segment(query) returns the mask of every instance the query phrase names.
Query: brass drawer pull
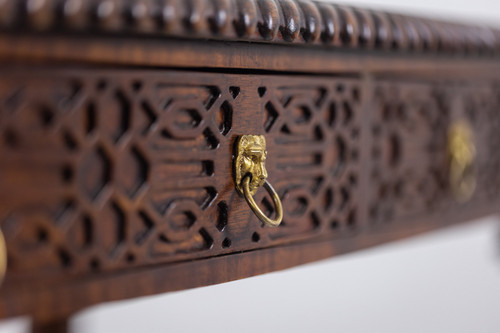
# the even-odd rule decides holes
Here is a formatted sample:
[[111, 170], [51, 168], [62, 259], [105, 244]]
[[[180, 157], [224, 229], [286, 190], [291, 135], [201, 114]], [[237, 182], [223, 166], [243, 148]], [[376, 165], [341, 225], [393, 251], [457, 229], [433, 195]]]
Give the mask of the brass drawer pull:
[[467, 123], [463, 121], [459, 121], [452, 125], [449, 131], [448, 138], [448, 146], [450, 162], [449, 179], [451, 189], [453, 194], [457, 201], [464, 202], [470, 199], [474, 192], [476, 187], [475, 161], [476, 151], [472, 135], [472, 131]]
[[[265, 225], [276, 227], [281, 223], [283, 216], [282, 204], [278, 195], [271, 185], [267, 180], [267, 171], [265, 167], [265, 162], [267, 155], [265, 137], [260, 135], [243, 135], [238, 138], [237, 145], [237, 149], [235, 163], [235, 182], [237, 191], [244, 196], [247, 203], [255, 214]], [[265, 188], [271, 196], [275, 207], [276, 217], [272, 219], [266, 216], [257, 205], [253, 197], [257, 190], [261, 185]]]
[[252, 210], [259, 219], [268, 226], [278, 226], [281, 222], [283, 216], [282, 205], [279, 197], [270, 183], [266, 179], [263, 186], [268, 192], [271, 196], [276, 210], [276, 219], [271, 219], [264, 214], [257, 205], [254, 200], [250, 192], [249, 185], [251, 181], [251, 177], [248, 173], [243, 180], [243, 184], [244, 196], [246, 201]]

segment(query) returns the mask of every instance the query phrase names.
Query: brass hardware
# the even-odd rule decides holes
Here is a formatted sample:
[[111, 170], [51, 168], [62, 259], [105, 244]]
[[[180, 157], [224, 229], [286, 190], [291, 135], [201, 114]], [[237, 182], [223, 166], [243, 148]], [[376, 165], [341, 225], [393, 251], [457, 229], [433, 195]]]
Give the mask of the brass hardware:
[[249, 185], [250, 195], [254, 195], [259, 187], [263, 185], [267, 177], [267, 171], [265, 167], [265, 163], [267, 156], [265, 136], [255, 135], [243, 135], [238, 138], [235, 165], [235, 173], [236, 187], [239, 193], [243, 195], [244, 193], [242, 185], [243, 178], [248, 174], [253, 175]]
[[281, 201], [278, 195], [269, 182], [266, 179], [263, 186], [268, 192], [271, 196], [275, 207], [276, 213], [276, 219], [271, 219], [264, 214], [256, 204], [250, 191], [249, 185], [251, 181], [251, 175], [248, 174], [243, 180], [244, 197], [246, 201], [252, 210], [255, 214], [262, 222], [268, 226], [277, 227], [281, 222], [283, 217], [283, 213]]
[[[267, 172], [265, 167], [265, 163], [267, 155], [265, 137], [260, 135], [243, 135], [238, 138], [236, 156], [234, 167], [236, 188], [239, 193], [244, 196], [249, 206], [256, 215], [265, 225], [272, 226], [278, 226], [281, 222], [283, 215], [282, 205], [278, 195], [267, 180]], [[271, 196], [274, 203], [276, 214], [275, 219], [271, 219], [263, 213], [254, 201], [253, 196], [261, 185], [265, 188]]]
[[2, 232], [0, 229], [0, 285], [2, 282], [4, 277], [5, 277], [7, 266], [7, 252], [5, 240]]
[[458, 202], [464, 202], [471, 198], [476, 186], [476, 178], [474, 162], [475, 161], [476, 151], [473, 138], [472, 131], [467, 123], [463, 121], [459, 121], [451, 126], [448, 133], [448, 147], [450, 163], [449, 176], [449, 181], [452, 192]]

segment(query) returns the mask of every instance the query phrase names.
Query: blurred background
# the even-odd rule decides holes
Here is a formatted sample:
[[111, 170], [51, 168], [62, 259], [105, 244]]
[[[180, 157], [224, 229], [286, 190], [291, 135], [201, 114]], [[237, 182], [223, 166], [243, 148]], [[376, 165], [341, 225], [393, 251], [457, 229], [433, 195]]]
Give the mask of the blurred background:
[[[471, 332], [500, 333], [500, 218], [488, 217], [468, 224], [346, 255], [284, 271], [215, 286], [102, 305], [90, 308], [76, 315], [70, 324], [73, 332], [81, 333], [142, 332], [146, 333], [167, 332], [288, 332], [340, 332], [429, 333], [440, 332], [467, 333]], [[399, 0], [350, 0], [342, 3], [438, 18], [500, 26], [500, 0], [422, 0], [404, 3]], [[25, 317], [0, 322], [0, 333], [20, 333], [28, 331], [30, 323]]]

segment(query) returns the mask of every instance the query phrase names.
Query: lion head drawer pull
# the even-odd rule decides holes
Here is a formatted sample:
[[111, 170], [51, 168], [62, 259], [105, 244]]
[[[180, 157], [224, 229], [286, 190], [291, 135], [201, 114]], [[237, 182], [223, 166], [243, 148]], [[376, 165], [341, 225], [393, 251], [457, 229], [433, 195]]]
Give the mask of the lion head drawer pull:
[[[282, 205], [278, 195], [271, 185], [267, 180], [267, 172], [265, 166], [265, 162], [267, 154], [265, 137], [260, 135], [243, 135], [238, 138], [236, 156], [234, 167], [235, 175], [235, 182], [237, 191], [244, 196], [247, 203], [255, 214], [265, 225], [274, 227], [280, 225], [283, 215]], [[261, 185], [269, 192], [274, 204], [276, 215], [274, 219], [267, 217], [261, 210], [254, 201], [253, 196]]]
[[467, 123], [460, 121], [453, 124], [449, 130], [448, 137], [448, 147], [450, 163], [449, 176], [449, 181], [452, 192], [457, 201], [461, 202], [465, 202], [473, 195], [476, 185], [476, 178], [474, 166], [476, 151], [471, 130]]

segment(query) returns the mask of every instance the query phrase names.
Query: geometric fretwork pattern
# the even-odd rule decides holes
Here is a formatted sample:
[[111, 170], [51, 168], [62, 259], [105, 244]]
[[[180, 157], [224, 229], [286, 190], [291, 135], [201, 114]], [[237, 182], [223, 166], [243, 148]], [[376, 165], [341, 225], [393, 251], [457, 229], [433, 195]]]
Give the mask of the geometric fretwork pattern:
[[[241, 76], [167, 71], [160, 73], [147, 72], [91, 71], [81, 72], [6, 72], [0, 87], [0, 152], [3, 162], [0, 166], [0, 222], [8, 244], [9, 274], [27, 279], [35, 271], [39, 278], [99, 273], [132, 267], [204, 257], [274, 245], [329, 234], [341, 235], [356, 229], [358, 192], [361, 90], [357, 79], [293, 79], [275, 76], [248, 76], [242, 87]], [[263, 134], [267, 137], [269, 178], [282, 198], [285, 211], [283, 224], [277, 229], [263, 228], [243, 199], [235, 192], [232, 174], [232, 156], [235, 139], [242, 134]], [[261, 189], [255, 197], [266, 214], [272, 214], [271, 202]]]
[[371, 156], [369, 214], [371, 223], [379, 224], [424, 213], [446, 203], [448, 198], [447, 179], [446, 141], [448, 125], [451, 117], [449, 103], [437, 87], [431, 84], [379, 82], [375, 88], [374, 101], [371, 105]]
[[498, 153], [500, 150], [500, 119], [499, 115], [500, 107], [500, 90], [498, 85], [475, 84], [473, 85], [462, 86], [457, 88], [459, 98], [459, 102], [464, 118], [472, 125], [477, 144], [477, 167], [478, 189], [475, 196], [480, 200], [493, 199], [497, 198], [500, 191], [500, 161]]
[[491, 83], [445, 84], [414, 83], [379, 81], [374, 89], [374, 102], [370, 104], [372, 148], [369, 193], [369, 221], [377, 225], [395, 220], [402, 220], [435, 211], [453, 210], [459, 203], [453, 199], [448, 183], [448, 173], [447, 134], [451, 124], [457, 121], [465, 121], [471, 126], [476, 149], [475, 172], [477, 179], [477, 188], [468, 203], [496, 198], [500, 192], [500, 162], [498, 156], [500, 137], [500, 126], [498, 114], [500, 107], [500, 93], [497, 86]]
[[[232, 110], [231, 102], [237, 96], [227, 87], [220, 88], [189, 83], [172, 85], [132, 78], [111, 77], [59, 78], [49, 83], [42, 77], [38, 80], [31, 80], [29, 86], [2, 79], [1, 100], [1, 157], [8, 162], [2, 164], [0, 217], [9, 245], [10, 268], [14, 271], [28, 271], [32, 269], [57, 270], [62, 267], [71, 272], [107, 270], [122, 266], [153, 261], [158, 257], [208, 250], [213, 244], [210, 227], [202, 223], [204, 211], [215, 199], [219, 190], [213, 176], [216, 150], [231, 128]], [[15, 189], [22, 187], [31, 189], [18, 194]]]
[[[500, 188], [498, 150], [500, 91], [492, 84], [467, 86], [383, 81], [371, 85], [356, 77], [296, 77], [272, 75], [246, 75], [163, 70], [98, 70], [51, 71], [4, 70], [0, 87], [0, 225], [7, 241], [10, 275], [20, 282], [36, 276], [39, 281], [112, 272], [136, 267], [197, 259], [298, 242], [323, 240], [336, 241], [355, 240], [357, 235], [369, 233], [376, 227], [428, 212], [441, 212], [454, 206], [447, 183], [446, 133], [450, 123], [459, 117], [468, 119], [477, 134], [476, 141], [489, 143], [478, 148], [478, 196], [496, 197]], [[269, 180], [280, 196], [284, 207], [283, 223], [277, 228], [263, 227], [235, 189], [232, 168], [235, 140], [242, 134], [265, 135], [267, 143]], [[273, 203], [262, 188], [254, 197], [266, 215], [273, 215]]]
[[[276, 229], [265, 228], [271, 239], [277, 239], [295, 234], [336, 233], [353, 231], [357, 226], [358, 203], [359, 157], [361, 106], [361, 92], [358, 80], [331, 80], [321, 85], [312, 86], [306, 85], [268, 86], [260, 87], [258, 91], [265, 111], [263, 127], [268, 138], [269, 166], [274, 171], [272, 180], [283, 201], [285, 211], [282, 224]], [[263, 207], [272, 207], [269, 199], [263, 199]]]

